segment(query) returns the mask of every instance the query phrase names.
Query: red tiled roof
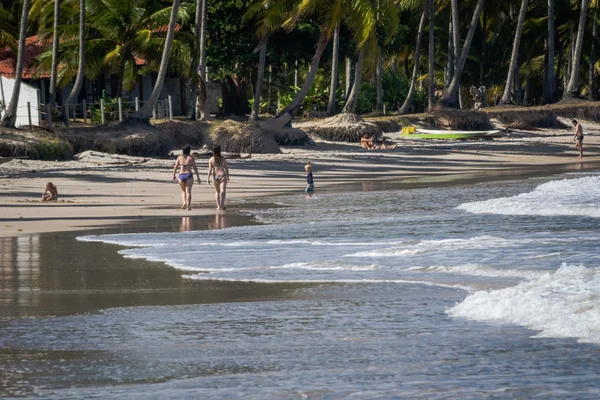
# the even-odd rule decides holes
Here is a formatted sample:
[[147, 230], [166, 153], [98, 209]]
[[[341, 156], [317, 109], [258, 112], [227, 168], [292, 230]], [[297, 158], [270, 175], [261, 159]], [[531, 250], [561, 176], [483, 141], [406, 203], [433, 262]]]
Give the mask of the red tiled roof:
[[[33, 67], [33, 63], [36, 58], [45, 51], [50, 42], [46, 41], [42, 42], [37, 36], [33, 36], [26, 39], [24, 62], [24, 70], [22, 76], [25, 79], [30, 79], [34, 77], [49, 78], [51, 73], [47, 72], [42, 72], [36, 74], [37, 71]], [[0, 75], [1, 75], [11, 78], [15, 78], [16, 55], [9, 47], [4, 49], [0, 50]]]
[[[26, 39], [24, 66], [24, 70], [22, 76], [23, 79], [41, 78], [50, 78], [50, 71], [38, 71], [33, 66], [35, 59], [47, 49], [52, 44], [51, 40], [47, 40], [41, 41], [38, 36], [33, 36]], [[0, 49], [0, 75], [10, 78], [15, 78], [16, 54], [9, 48]], [[136, 66], [142, 66], [146, 64], [145, 59], [139, 56], [134, 56]], [[155, 30], [155, 32], [166, 33], [168, 28], [168, 24]], [[182, 27], [177, 23], [175, 29], [178, 32]]]
[[[154, 32], [161, 33], [167, 33], [168, 29], [168, 24], [166, 25], [164, 25], [156, 29], [154, 29]], [[175, 27], [175, 32], [179, 32], [181, 28], [182, 27], [178, 24], [176, 24]]]

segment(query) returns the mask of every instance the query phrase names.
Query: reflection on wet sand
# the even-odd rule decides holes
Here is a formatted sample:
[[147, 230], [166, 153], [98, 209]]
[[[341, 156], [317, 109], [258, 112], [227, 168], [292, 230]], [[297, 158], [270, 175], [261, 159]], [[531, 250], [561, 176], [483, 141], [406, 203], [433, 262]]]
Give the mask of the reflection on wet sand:
[[7, 238], [0, 238], [0, 318], [15, 318], [28, 316], [63, 315], [94, 311], [107, 308], [146, 305], [166, 305], [221, 302], [261, 299], [284, 296], [281, 291], [291, 285], [261, 287], [254, 284], [233, 283], [212, 281], [204, 282], [193, 281], [181, 278], [181, 272], [161, 263], [127, 259], [117, 253], [122, 247], [107, 244], [78, 242], [76, 236], [87, 234], [107, 234], [141, 232], [185, 232], [197, 230], [218, 229], [252, 223], [248, 218], [237, 215], [218, 214], [214, 216], [151, 220], [81, 233], [63, 233]]
[[0, 238], [0, 303], [4, 306], [31, 306], [37, 304], [39, 298], [36, 292], [39, 292], [40, 264], [40, 239], [38, 235], [7, 238]]

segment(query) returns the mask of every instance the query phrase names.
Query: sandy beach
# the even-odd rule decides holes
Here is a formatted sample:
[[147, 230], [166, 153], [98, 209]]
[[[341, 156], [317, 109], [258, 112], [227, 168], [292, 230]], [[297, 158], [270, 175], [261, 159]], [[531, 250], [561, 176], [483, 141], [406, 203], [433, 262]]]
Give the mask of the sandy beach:
[[[231, 179], [228, 189], [228, 199], [296, 192], [302, 197], [305, 179], [303, 165], [310, 161], [313, 165], [317, 192], [332, 189], [339, 185], [356, 184], [367, 190], [374, 181], [402, 180], [406, 184], [427, 184], [435, 181], [488, 179], [556, 172], [589, 170], [600, 167], [600, 125], [583, 121], [586, 136], [584, 143], [585, 158], [578, 159], [570, 130], [514, 131], [494, 140], [466, 141], [442, 141], [408, 140], [397, 135], [389, 135], [399, 146], [393, 150], [363, 150], [356, 144], [320, 142], [311, 147], [284, 147], [279, 155], [254, 155], [249, 159], [230, 159]], [[54, 162], [16, 159], [0, 165], [0, 238], [37, 233], [79, 230], [144, 218], [194, 216], [215, 214], [214, 189], [206, 184], [207, 155], [197, 157], [203, 184], [193, 186], [193, 211], [180, 211], [180, 193], [177, 184], [171, 180], [174, 160], [120, 156], [101, 154], [84, 157], [79, 161]], [[58, 186], [59, 202], [43, 203], [39, 199], [48, 180]]]

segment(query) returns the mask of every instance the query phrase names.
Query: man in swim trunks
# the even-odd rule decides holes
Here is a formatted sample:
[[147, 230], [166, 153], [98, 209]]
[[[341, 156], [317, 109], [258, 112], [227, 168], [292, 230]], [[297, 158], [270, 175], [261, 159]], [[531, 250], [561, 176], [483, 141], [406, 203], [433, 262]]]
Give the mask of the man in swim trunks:
[[582, 143], [584, 137], [582, 125], [575, 119], [574, 120], [573, 118], [572, 123], [574, 126], [574, 140], [576, 144], [576, 148], [579, 150], [579, 154], [578, 158], [582, 158], [583, 156]]
[[[192, 169], [193, 169], [197, 177], [199, 185], [201, 182], [194, 157], [190, 156], [191, 148], [188, 144], [182, 148], [182, 155], [177, 158], [173, 171], [173, 180], [178, 180], [180, 185], [182, 200], [182, 205], [181, 209], [191, 210], [193, 178]], [[178, 167], [180, 167], [179, 175], [176, 178], [176, 172]]]

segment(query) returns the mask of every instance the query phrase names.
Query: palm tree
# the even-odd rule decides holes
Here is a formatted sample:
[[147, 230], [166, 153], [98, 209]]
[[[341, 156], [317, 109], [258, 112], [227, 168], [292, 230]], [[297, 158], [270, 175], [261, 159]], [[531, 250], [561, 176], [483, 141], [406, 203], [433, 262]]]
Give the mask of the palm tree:
[[594, 8], [592, 20], [592, 41], [590, 55], [589, 87], [589, 100], [596, 100], [596, 82], [595, 75], [596, 53], [596, 49], [595, 45], [598, 38], [597, 10], [598, 4], [598, 0], [594, 0], [589, 6]]
[[[464, 67], [475, 31], [485, 0], [478, 0], [473, 15], [466, 39], [459, 57], [455, 61], [455, 69], [453, 77], [449, 86], [442, 98], [442, 102], [445, 106], [453, 108], [458, 108], [459, 104], [459, 97], [460, 81]], [[456, 47], [458, 44], [458, 24], [453, 16], [453, 23], [455, 50], [455, 54], [459, 53]], [[457, 0], [452, 0], [453, 4], [457, 4]]]
[[355, 71], [354, 82], [353, 86], [342, 111], [342, 113], [355, 113], [360, 89], [360, 84], [362, 73], [364, 60], [365, 50], [363, 47], [359, 51], [358, 61], [355, 65]]
[[55, 108], [56, 104], [57, 80], [59, 57], [58, 53], [59, 49], [59, 34], [58, 30], [60, 15], [60, 0], [54, 0], [53, 34], [52, 56], [49, 95], [49, 100], [47, 110], [48, 121], [51, 122], [52, 116], [52, 112]]
[[[342, 21], [350, 28], [354, 41], [360, 49], [374, 33], [375, 25], [375, 10], [371, 0], [303, 0], [298, 3], [291, 17], [283, 25], [289, 29], [293, 27], [301, 17], [313, 16], [318, 18], [320, 33], [315, 52], [310, 64], [307, 76], [300, 90], [292, 102], [279, 113], [278, 117], [282, 122], [288, 120], [296, 114], [311, 87], [317, 72], [320, 59], [330, 38], [334, 33], [338, 23]], [[389, 18], [397, 18], [397, 12], [392, 0], [387, 0], [381, 3], [382, 14]], [[359, 90], [360, 80], [353, 85]]]
[[257, 76], [256, 86], [254, 96], [254, 101], [252, 110], [249, 119], [251, 121], [257, 121], [260, 110], [260, 103], [262, 95], [262, 89], [264, 78], [264, 73], [266, 62], [267, 39], [262, 39], [259, 45], [260, 50], [259, 53], [259, 64]]
[[434, 64], [435, 60], [434, 33], [434, 0], [428, 0], [429, 6], [429, 71], [428, 76], [429, 80], [428, 101], [428, 106], [430, 111], [434, 107], [435, 103], [435, 85], [434, 70], [435, 66]]
[[428, 6], [427, 1], [422, 12], [419, 25], [415, 50], [414, 58], [413, 62], [414, 62], [410, 86], [409, 91], [405, 100], [398, 112], [401, 115], [408, 113], [411, 106], [414, 95], [416, 91], [416, 85], [419, 66], [420, 60], [420, 54], [422, 38], [425, 24], [425, 20], [427, 15], [428, 10]]
[[14, 128], [15, 126], [17, 109], [24, 66], [25, 43], [27, 34], [27, 26], [30, 0], [23, 0], [22, 10], [19, 30], [19, 34], [17, 58], [15, 72], [15, 83], [10, 101], [5, 113], [1, 119], [0, 126]]
[[[123, 91], [132, 91], [139, 76], [136, 66], [136, 59], [143, 58], [146, 64], [140, 73], [157, 72], [162, 58], [162, 48], [165, 42], [164, 26], [169, 24], [172, 6], [156, 8], [149, 2], [142, 0], [89, 0], [88, 7], [90, 23], [88, 37], [86, 44], [87, 74], [92, 78], [106, 69], [117, 72], [119, 78], [116, 96], [121, 97]], [[190, 39], [187, 33], [179, 32], [175, 37], [172, 44], [174, 50], [171, 56], [171, 65], [184, 77], [189, 71], [191, 62]], [[182, 6], [178, 8], [177, 18], [182, 24], [189, 20], [188, 8]], [[64, 42], [64, 53], [67, 57], [75, 49]], [[63, 79], [70, 76], [61, 73]]]
[[170, 55], [174, 37], [176, 21], [177, 19], [180, 2], [180, 0], [173, 0], [169, 23], [157, 79], [150, 97], [140, 109], [128, 118], [125, 122], [138, 122], [149, 123], [149, 119], [159, 99], [160, 94], [162, 90], [166, 75]]
[[566, 88], [563, 94], [563, 99], [569, 99], [567, 98], [577, 97], [579, 92], [578, 87], [579, 66], [580, 62], [584, 34], [586, 22], [586, 16], [589, 0], [582, 0], [581, 4], [579, 24], [575, 47], [573, 52], [571, 74]]
[[16, 11], [18, 6], [16, 1], [11, 3], [0, 3], [0, 49], [7, 47], [13, 48], [17, 46], [17, 41], [16, 37], [18, 33], [18, 28], [17, 13]]
[[85, 17], [86, 11], [85, 4], [85, 0], [80, 0], [79, 33], [79, 59], [77, 76], [71, 92], [66, 101], [65, 106], [66, 111], [65, 116], [68, 125], [69, 106], [72, 102], [76, 102], [83, 83], [85, 71]]
[[333, 42], [331, 74], [331, 77], [329, 97], [327, 108], [327, 115], [330, 116], [334, 115], [336, 111], [335, 109], [336, 103], [336, 94], [339, 82], [338, 83], [339, 65], [339, 57], [340, 35], [340, 23], [338, 22], [334, 33]]
[[543, 98], [543, 103], [549, 104], [553, 101], [554, 69], [555, 36], [554, 19], [554, 0], [548, 0], [548, 35], [547, 54], [546, 77]]
[[194, 119], [205, 121], [206, 119], [206, 84], [205, 80], [206, 70], [206, 31], [207, 9], [207, 0], [197, 0], [196, 4], [195, 25], [194, 23], [195, 35], [195, 51], [191, 70], [192, 82], [192, 102], [193, 108], [192, 115]]
[[513, 86], [515, 71], [517, 67], [517, 62], [521, 37], [522, 34], [526, 11], [527, 11], [528, 0], [522, 0], [520, 12], [515, 34], [512, 51], [510, 64], [506, 83], [502, 99], [502, 103], [507, 104], [511, 103], [511, 90]]
[[293, 7], [293, 0], [282, 0], [278, 1], [266, 0], [258, 0], [251, 4], [244, 17], [246, 19], [257, 18], [257, 35], [259, 39], [259, 65], [256, 86], [254, 96], [254, 103], [249, 119], [255, 122], [258, 118], [260, 105], [266, 60], [267, 43], [271, 35], [281, 28], [283, 22], [288, 18], [289, 14]]
[[367, 1], [362, 4], [361, 11], [363, 19], [360, 22], [362, 29], [361, 34], [355, 37], [359, 50], [359, 56], [355, 68], [355, 73], [353, 86], [342, 112], [345, 113], [355, 113], [361, 82], [363, 68], [366, 60], [373, 64], [374, 62], [378, 69], [379, 67], [381, 52], [381, 48], [378, 41], [376, 26], [376, 14], [380, 17], [379, 21], [384, 30], [384, 37], [378, 39], [383, 39], [384, 42], [389, 42], [396, 31], [399, 21], [398, 9], [396, 5], [393, 1], [385, 1], [379, 0], [374, 4]]

